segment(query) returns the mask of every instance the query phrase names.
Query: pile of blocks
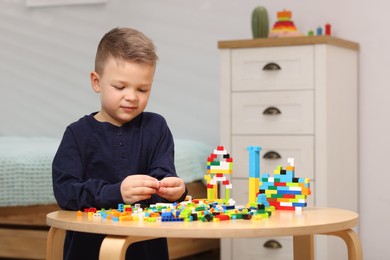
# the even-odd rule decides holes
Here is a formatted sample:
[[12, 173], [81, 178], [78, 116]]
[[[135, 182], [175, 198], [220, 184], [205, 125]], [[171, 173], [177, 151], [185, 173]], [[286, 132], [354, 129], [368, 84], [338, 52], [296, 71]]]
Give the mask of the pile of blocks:
[[[271, 208], [267, 208], [262, 204], [253, 205], [248, 208], [242, 207], [238, 207], [234, 205], [224, 205], [223, 200], [210, 202], [205, 199], [190, 199], [179, 203], [159, 203], [151, 205], [146, 208], [142, 208], [137, 204], [133, 206], [129, 205], [119, 204], [117, 209], [104, 209], [98, 210], [95, 208], [87, 208], [83, 210], [87, 215], [89, 220], [98, 221], [113, 221], [111, 222], [124, 221], [153, 222], [190, 222], [194, 221], [211, 222], [215, 222], [238, 219], [255, 220], [259, 220], [270, 217], [272, 211]], [[83, 217], [83, 213], [79, 211], [76, 216]]]

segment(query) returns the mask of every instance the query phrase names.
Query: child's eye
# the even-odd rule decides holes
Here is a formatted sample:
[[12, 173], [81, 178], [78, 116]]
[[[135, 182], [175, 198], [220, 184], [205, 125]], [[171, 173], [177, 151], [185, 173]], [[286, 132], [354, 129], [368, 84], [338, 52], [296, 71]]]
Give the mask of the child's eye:
[[124, 86], [112, 85], [115, 89], [121, 90], [124, 89]]

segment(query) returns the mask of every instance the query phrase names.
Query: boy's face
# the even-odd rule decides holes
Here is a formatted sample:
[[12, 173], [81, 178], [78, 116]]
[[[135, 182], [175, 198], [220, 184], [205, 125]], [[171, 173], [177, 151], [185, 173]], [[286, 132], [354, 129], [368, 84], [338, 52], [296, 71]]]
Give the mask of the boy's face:
[[118, 61], [111, 57], [106, 63], [103, 74], [99, 76], [96, 72], [92, 72], [90, 76], [92, 87], [96, 93], [100, 93], [101, 99], [101, 111], [94, 116], [98, 121], [110, 123], [117, 126], [121, 126], [130, 121], [144, 111], [147, 105], [150, 96], [155, 69], [155, 66], [146, 65], [142, 65], [135, 63], [122, 60]]

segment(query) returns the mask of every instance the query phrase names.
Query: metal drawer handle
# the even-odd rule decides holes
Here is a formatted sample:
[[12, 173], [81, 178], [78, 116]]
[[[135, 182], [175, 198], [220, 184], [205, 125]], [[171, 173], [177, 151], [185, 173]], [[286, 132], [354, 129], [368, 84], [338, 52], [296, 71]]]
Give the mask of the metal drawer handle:
[[269, 107], [267, 108], [263, 111], [264, 116], [265, 115], [276, 115], [281, 114], [281, 112], [278, 108], [274, 107]]
[[263, 68], [264, 71], [274, 71], [281, 70], [281, 67], [277, 64], [273, 62], [269, 62], [271, 63], [267, 63]]
[[263, 246], [264, 247], [270, 249], [278, 249], [282, 248], [282, 246], [278, 241], [274, 240], [271, 239], [271, 240], [266, 241]]
[[263, 156], [264, 159], [273, 160], [281, 159], [281, 155], [277, 152], [273, 151], [268, 151], [270, 152], [265, 153]]

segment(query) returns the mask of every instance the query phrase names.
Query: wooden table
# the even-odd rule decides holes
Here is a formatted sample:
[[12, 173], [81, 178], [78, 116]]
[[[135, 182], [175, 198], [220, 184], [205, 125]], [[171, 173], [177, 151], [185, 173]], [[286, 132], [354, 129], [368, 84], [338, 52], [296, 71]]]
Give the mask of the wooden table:
[[294, 250], [294, 259], [305, 260], [314, 260], [314, 235], [331, 235], [340, 237], [344, 240], [348, 249], [348, 260], [363, 260], [360, 238], [352, 229], [358, 222], [358, 214], [347, 210], [328, 208], [309, 207], [300, 212], [276, 210], [269, 219], [255, 221], [249, 220], [239, 220], [215, 222], [203, 222], [199, 221], [189, 222], [168, 222], [154, 223], [130, 221], [113, 223], [109, 221], [104, 222], [89, 220], [86, 214], [81, 218], [73, 211], [58, 211], [47, 214], [47, 224], [51, 226], [48, 237], [47, 248], [47, 259], [62, 259], [63, 245], [66, 230], [104, 234], [108, 234], [102, 244], [99, 258], [103, 260], [124, 259], [127, 247], [134, 242], [160, 237], [193, 238], [248, 238], [273, 236], [293, 236]]

